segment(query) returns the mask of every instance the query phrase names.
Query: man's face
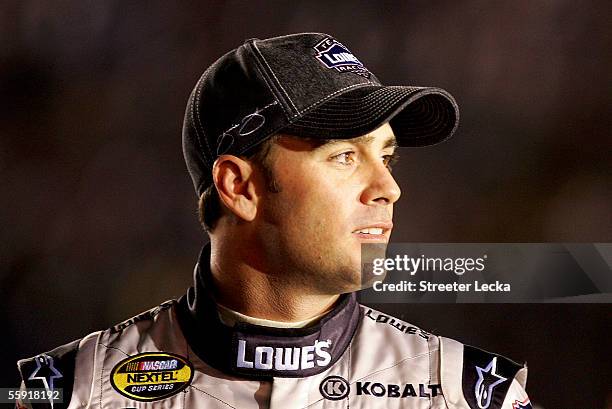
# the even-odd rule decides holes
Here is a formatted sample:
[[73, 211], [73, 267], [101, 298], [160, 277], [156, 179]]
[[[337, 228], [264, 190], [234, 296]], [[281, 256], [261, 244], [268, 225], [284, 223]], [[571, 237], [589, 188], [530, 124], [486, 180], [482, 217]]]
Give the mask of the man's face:
[[271, 153], [271, 169], [280, 192], [264, 192], [261, 202], [259, 237], [272, 270], [283, 274], [279, 279], [288, 280], [303, 288], [326, 294], [336, 294], [361, 289], [361, 244], [366, 243], [387, 243], [392, 229], [393, 204], [400, 197], [400, 189], [391, 174], [388, 166], [393, 157], [395, 148], [395, 138], [389, 125], [385, 124], [374, 131], [361, 137], [348, 140], [334, 140], [325, 144], [283, 135], [273, 147]]

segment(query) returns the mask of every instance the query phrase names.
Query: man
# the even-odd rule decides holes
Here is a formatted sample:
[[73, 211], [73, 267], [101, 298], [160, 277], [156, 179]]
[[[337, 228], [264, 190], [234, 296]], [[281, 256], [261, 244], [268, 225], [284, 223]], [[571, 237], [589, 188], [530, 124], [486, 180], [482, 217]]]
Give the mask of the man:
[[386, 87], [343, 45], [327, 34], [305, 33], [263, 40], [252, 39], [220, 58], [202, 75], [188, 101], [183, 128], [183, 151], [199, 200], [200, 218], [211, 240], [203, 249], [195, 269], [195, 283], [185, 296], [168, 302], [116, 326], [19, 363], [24, 388], [64, 389], [64, 407], [138, 407], [147, 401], [154, 407], [219, 408], [497, 408], [531, 408], [525, 391], [526, 369], [503, 357], [442, 338], [357, 303], [354, 292], [368, 283], [361, 275], [361, 247], [368, 243], [387, 244], [391, 233], [393, 206], [401, 192], [389, 169], [396, 146], [424, 146], [450, 137], [458, 125], [458, 108], [452, 96], [440, 88]]

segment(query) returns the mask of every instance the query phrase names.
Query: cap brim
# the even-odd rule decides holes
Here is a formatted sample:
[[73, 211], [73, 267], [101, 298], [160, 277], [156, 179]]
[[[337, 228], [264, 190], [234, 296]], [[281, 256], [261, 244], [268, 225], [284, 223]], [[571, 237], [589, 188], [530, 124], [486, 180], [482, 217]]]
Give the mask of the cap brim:
[[282, 129], [280, 132], [317, 139], [347, 139], [364, 135], [376, 129], [386, 122], [390, 122], [399, 145], [413, 147], [431, 145], [450, 138], [457, 128], [459, 121], [459, 108], [453, 97], [443, 89], [402, 86], [366, 86], [349, 90], [328, 100], [295, 119], [290, 125]]

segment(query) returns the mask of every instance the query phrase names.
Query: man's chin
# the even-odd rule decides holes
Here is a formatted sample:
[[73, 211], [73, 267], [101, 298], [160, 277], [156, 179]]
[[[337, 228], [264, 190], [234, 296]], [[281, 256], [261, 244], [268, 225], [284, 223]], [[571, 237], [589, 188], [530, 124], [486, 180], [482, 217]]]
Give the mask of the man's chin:
[[374, 283], [380, 281], [384, 281], [386, 275], [386, 271], [382, 274], [374, 274], [370, 272], [371, 273], [362, 273], [361, 286], [360, 290], [368, 289], [372, 287]]
[[362, 269], [354, 269], [349, 273], [345, 275], [343, 280], [336, 286], [336, 290], [338, 294], [354, 292], [372, 287], [375, 281], [384, 279], [384, 276], [373, 275], [363, 271]]
[[360, 284], [360, 289], [366, 289], [372, 287], [376, 281], [380, 281], [384, 280], [384, 274], [379, 274], [374, 267], [379, 259], [385, 259], [387, 247], [388, 243], [384, 242], [385, 243], [368, 243], [360, 246], [360, 264], [359, 268], [360, 272], [360, 276], [359, 280]]

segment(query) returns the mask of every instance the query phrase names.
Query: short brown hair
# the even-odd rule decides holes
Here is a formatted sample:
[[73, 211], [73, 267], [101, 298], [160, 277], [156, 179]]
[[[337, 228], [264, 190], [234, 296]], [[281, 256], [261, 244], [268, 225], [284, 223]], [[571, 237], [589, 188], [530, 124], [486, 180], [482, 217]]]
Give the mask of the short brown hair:
[[[223, 206], [220, 199], [215, 185], [213, 183], [207, 187], [200, 197], [198, 203], [198, 218], [202, 227], [206, 232], [210, 232], [215, 228], [216, 224], [224, 212]], [[280, 188], [276, 181], [268, 160], [272, 146], [278, 139], [280, 135], [274, 135], [265, 141], [257, 146], [251, 151], [240, 157], [242, 157], [249, 160], [256, 164], [260, 165], [263, 170], [269, 192], [280, 192]]]

